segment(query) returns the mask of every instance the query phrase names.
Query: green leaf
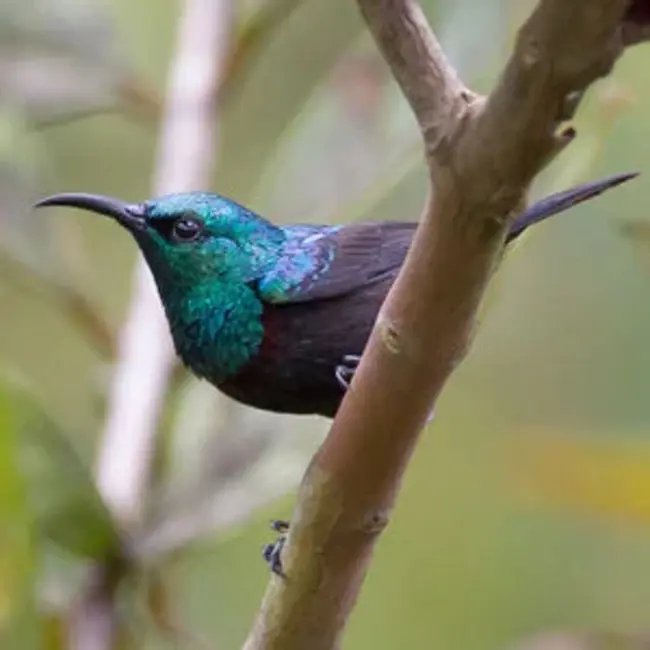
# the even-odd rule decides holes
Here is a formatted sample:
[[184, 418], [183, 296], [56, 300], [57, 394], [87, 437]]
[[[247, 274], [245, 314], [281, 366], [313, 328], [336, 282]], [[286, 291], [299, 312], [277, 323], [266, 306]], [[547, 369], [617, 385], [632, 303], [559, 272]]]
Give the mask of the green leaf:
[[69, 443], [65, 436], [40, 410], [32, 405], [20, 426], [20, 467], [27, 481], [29, 497], [33, 508], [37, 529], [42, 536], [73, 555], [94, 559], [102, 559], [118, 554], [121, 548], [120, 537], [107, 508], [96, 488], [91, 475]]

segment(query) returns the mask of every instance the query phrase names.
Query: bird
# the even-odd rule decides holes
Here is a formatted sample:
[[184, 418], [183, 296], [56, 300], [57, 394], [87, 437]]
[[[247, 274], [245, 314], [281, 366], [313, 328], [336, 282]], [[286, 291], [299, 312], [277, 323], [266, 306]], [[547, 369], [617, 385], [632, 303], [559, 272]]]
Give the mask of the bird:
[[[311, 224], [277, 225], [221, 194], [196, 191], [165, 195], [135, 204], [99, 194], [77, 193], [54, 194], [37, 202], [34, 207], [58, 206], [76, 208], [110, 217], [131, 234], [149, 266], [162, 302], [177, 355], [192, 372], [238, 402], [267, 411], [300, 415], [314, 414], [333, 418], [343, 400], [380, 308], [403, 263], [418, 224], [404, 221], [359, 222], [346, 225], [319, 225]], [[505, 238], [508, 247], [529, 227], [637, 176], [627, 172], [552, 194], [523, 210], [513, 221]]]

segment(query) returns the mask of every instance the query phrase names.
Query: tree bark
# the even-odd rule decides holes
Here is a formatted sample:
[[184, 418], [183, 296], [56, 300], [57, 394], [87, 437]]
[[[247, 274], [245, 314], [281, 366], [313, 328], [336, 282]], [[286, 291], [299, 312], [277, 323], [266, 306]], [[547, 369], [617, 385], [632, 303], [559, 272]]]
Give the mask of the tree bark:
[[608, 73], [625, 48], [643, 31], [631, 29], [630, 0], [542, 0], [519, 32], [515, 48], [493, 91], [484, 99], [466, 88], [448, 63], [416, 0], [357, 0], [367, 24], [418, 120], [430, 173], [431, 189], [415, 239], [402, 269], [381, 310], [357, 372], [325, 442], [312, 461], [302, 483], [282, 559], [287, 580], [273, 576], [244, 650], [327, 650], [339, 647], [344, 627], [357, 598], [377, 537], [387, 524], [406, 466], [433, 405], [450, 375], [469, 350], [479, 303], [502, 252], [506, 229], [525, 204], [528, 186], [541, 169], [575, 137], [575, 129], [566, 127], [588, 85]]

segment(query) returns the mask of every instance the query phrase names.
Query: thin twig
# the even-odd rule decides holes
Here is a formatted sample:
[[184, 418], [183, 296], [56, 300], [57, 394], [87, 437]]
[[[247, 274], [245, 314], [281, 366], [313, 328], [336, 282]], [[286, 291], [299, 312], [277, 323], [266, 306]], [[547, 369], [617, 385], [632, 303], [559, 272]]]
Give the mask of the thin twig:
[[[115, 372], [104, 435], [97, 466], [99, 488], [120, 522], [131, 525], [141, 518], [159, 416], [174, 361], [174, 356], [167, 325], [150, 273], [143, 260], [139, 259], [134, 281], [133, 299], [119, 340], [119, 359]], [[220, 83], [221, 67], [226, 54], [232, 9], [228, 0], [187, 0], [179, 28], [177, 52], [172, 64], [152, 195], [207, 188], [211, 178], [217, 145], [214, 97]]]
[[91, 567], [86, 578], [85, 586], [72, 612], [68, 627], [68, 647], [74, 650], [111, 650], [119, 646], [120, 639], [124, 638], [124, 631], [121, 627], [116, 609], [117, 599], [117, 592], [126, 569], [120, 560], [107, 560]]
[[[146, 496], [162, 404], [175, 361], [167, 327], [150, 273], [140, 258], [135, 273], [132, 302], [118, 342], [118, 358], [109, 401], [109, 408], [96, 468], [98, 487], [119, 525], [131, 532], [139, 526], [146, 506]], [[186, 0], [178, 31], [176, 50], [169, 77], [153, 190], [154, 195], [207, 188], [211, 179], [217, 147], [217, 122], [215, 99], [227, 53], [233, 10], [231, 0]], [[111, 583], [92, 581], [90, 590], [81, 597], [79, 609], [71, 616], [70, 639], [72, 649], [111, 650], [116, 642], [116, 585], [122, 576], [111, 576]], [[102, 566], [94, 567], [94, 574], [102, 575]]]
[[282, 559], [287, 581], [273, 576], [255, 624], [244, 646], [245, 650], [327, 650], [340, 647], [343, 628], [357, 598], [377, 537], [387, 524], [406, 466], [431, 408], [451, 373], [464, 357], [470, 345], [478, 305], [502, 251], [506, 229], [524, 203], [529, 183], [553, 156], [572, 140], [573, 130], [560, 131], [562, 122], [570, 118], [585, 89], [596, 79], [608, 73], [623, 49], [621, 20], [629, 0], [542, 0], [519, 34], [516, 48], [493, 93], [485, 101], [466, 89], [451, 68], [415, 0], [357, 0], [370, 29], [414, 111], [422, 132], [431, 178], [431, 194], [407, 259], [383, 306], [360, 365], [326, 441], [315, 456], [303, 480]]

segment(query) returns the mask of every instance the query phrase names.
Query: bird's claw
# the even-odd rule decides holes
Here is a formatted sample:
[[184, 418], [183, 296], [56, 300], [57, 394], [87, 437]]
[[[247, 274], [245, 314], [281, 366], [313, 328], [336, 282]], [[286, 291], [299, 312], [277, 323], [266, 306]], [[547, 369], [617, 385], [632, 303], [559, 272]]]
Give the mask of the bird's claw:
[[[357, 368], [361, 358], [359, 355], [345, 355], [343, 358], [343, 363], [337, 366], [335, 370], [335, 375], [338, 382], [345, 392], [348, 390], [356, 369]], [[434, 418], [434, 411], [432, 410], [429, 415], [427, 420], [427, 424], [431, 422]]]
[[263, 557], [273, 573], [286, 580], [287, 577], [283, 570], [281, 559], [281, 553], [286, 541], [289, 528], [289, 522], [285, 520], [273, 520], [270, 524], [271, 529], [279, 533], [278, 538], [273, 542], [266, 544], [263, 548]]
[[357, 355], [345, 355], [343, 358], [343, 363], [337, 366], [335, 372], [336, 379], [341, 387], [346, 391], [348, 390], [357, 367], [360, 361], [361, 357]]

